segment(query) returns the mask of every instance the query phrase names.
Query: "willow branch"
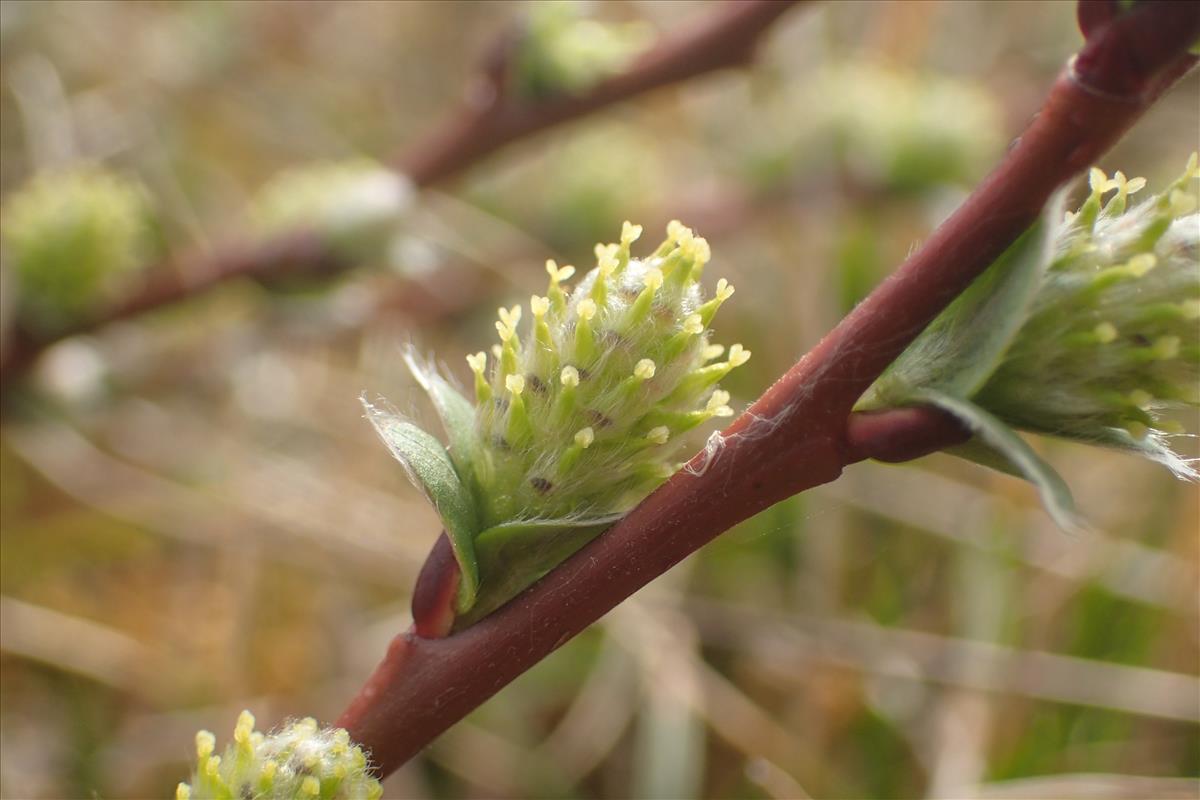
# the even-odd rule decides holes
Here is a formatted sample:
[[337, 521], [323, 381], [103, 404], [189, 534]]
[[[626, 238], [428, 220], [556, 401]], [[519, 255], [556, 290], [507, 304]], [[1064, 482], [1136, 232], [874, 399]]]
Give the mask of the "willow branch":
[[[584, 92], [529, 100], [511, 92], [509, 77], [515, 37], [507, 34], [498, 41], [462, 100], [461, 107], [443, 124], [393, 160], [396, 168], [421, 188], [453, 178], [505, 145], [644, 93], [717, 70], [748, 64], [764, 32], [798, 0], [729, 0], [704, 19], [662, 39], [620, 73], [595, 84]], [[311, 231], [294, 230], [260, 241], [236, 242], [212, 250], [179, 256], [142, 270], [149, 278], [131, 294], [97, 314], [51, 334], [36, 334], [18, 328], [0, 358], [0, 379], [6, 389], [12, 378], [27, 369], [47, 347], [65, 338], [96, 330], [108, 324], [194, 297], [221, 283], [239, 278], [269, 281], [295, 276], [332, 276], [353, 267], [354, 263], [338, 255], [331, 243]]]
[[[381, 774], [388, 774], [493, 694], [659, 575], [733, 525], [802, 490], [836, 479], [846, 464], [877, 455], [896, 461], [962, 440], [963, 431], [931, 411], [865, 417], [849, 413], [860, 395], [915, 336], [1034, 221], [1052, 192], [1093, 163], [1195, 59], [1186, 52], [1200, 35], [1200, 3], [1146, 2], [1126, 14], [1086, 19], [1087, 43], [1057, 79], [1037, 116], [997, 167], [930, 239], [699, 455], [630, 514], [493, 615], [445, 639], [424, 639], [411, 632], [395, 637], [383, 661], [338, 721], [370, 753]], [[1093, 7], [1081, 4], [1081, 19]]]

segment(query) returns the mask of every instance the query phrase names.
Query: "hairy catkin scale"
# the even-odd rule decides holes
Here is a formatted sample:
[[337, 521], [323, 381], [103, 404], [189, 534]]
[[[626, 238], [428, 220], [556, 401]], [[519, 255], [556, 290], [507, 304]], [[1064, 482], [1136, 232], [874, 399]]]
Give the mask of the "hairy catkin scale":
[[516, 330], [524, 317], [521, 306], [500, 310], [497, 328], [501, 342], [490, 362], [482, 352], [467, 358], [475, 377], [477, 407], [474, 465], [484, 527], [516, 519], [555, 519], [624, 512], [671, 473], [670, 457], [681, 434], [713, 416], [729, 416], [728, 394], [714, 392], [717, 381], [750, 355], [735, 344], [724, 361], [712, 362], [724, 352], [708, 342], [707, 322], [734, 290], [722, 279], [715, 298], [705, 301], [698, 282], [710, 254], [706, 241], [674, 221], [663, 244], [648, 258], [634, 258], [629, 250], [642, 228], [625, 223], [620, 243], [596, 247], [597, 265], [568, 293], [565, 284], [575, 270], [549, 262], [550, 284], [545, 297], [531, 297], [529, 323], [524, 332]]
[[382, 796], [382, 786], [368, 772], [367, 758], [361, 748], [351, 742], [345, 729], [322, 728], [311, 718], [289, 723], [275, 733], [267, 735], [254, 731], [254, 716], [243, 710], [235, 728], [234, 739], [220, 756], [215, 753], [215, 737], [206, 730], [196, 735], [197, 765], [190, 784], [182, 783], [177, 786], [176, 800], [229, 800], [245, 798], [260, 800], [375, 800]]
[[[1127, 179], [1119, 172], [1111, 179], [1095, 168], [1090, 175], [1091, 194], [1076, 214], [1069, 215], [1056, 243], [1056, 252], [1030, 313], [1000, 365], [974, 399], [983, 407], [1017, 427], [1080, 439], [1111, 443], [1112, 433], [1124, 431], [1132, 442], [1154, 441], [1159, 434], [1179, 432], [1161, 412], [1200, 401], [1200, 215], [1197, 210], [1197, 159], [1193, 154], [1183, 176], [1162, 193], [1130, 208], [1128, 198], [1146, 184], [1142, 178]], [[1176, 461], [1170, 465], [1186, 471], [1186, 464]]]

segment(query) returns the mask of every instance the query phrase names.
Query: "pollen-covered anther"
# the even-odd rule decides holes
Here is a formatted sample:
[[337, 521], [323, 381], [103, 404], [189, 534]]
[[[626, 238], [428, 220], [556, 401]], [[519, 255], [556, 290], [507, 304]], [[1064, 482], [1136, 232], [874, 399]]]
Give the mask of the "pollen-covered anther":
[[561, 282], [568, 280], [574, 275], [576, 270], [574, 266], [568, 265], [560, 267], [557, 265], [556, 261], [552, 259], [548, 259], [545, 266], [546, 270], [550, 277], [552, 283], [556, 285]]
[[727, 361], [731, 367], [737, 367], [746, 363], [751, 358], [751, 351], [744, 349], [742, 345], [736, 343], [730, 346]]
[[251, 744], [250, 740], [254, 729], [255, 719], [253, 715], [247, 710], [243, 710], [240, 714], [237, 721], [234, 732], [234, 740], [241, 746], [240, 749], [245, 749], [249, 748]]
[[506, 376], [505, 381], [506, 388], [514, 395], [521, 395], [525, 387], [525, 379], [522, 375], [516, 374]]
[[199, 760], [203, 760], [213, 755], [215, 747], [215, 735], [207, 730], [200, 730], [195, 737], [195, 743], [197, 756]]
[[656, 268], [650, 268], [646, 273], [643, 279], [644, 287], [652, 292], [656, 292], [662, 285], [664, 280], [662, 271]]
[[593, 428], [589, 426], [581, 429], [574, 434], [574, 441], [581, 449], [586, 449], [594, 442], [595, 436]]
[[1117, 186], [1116, 181], [1110, 181], [1104, 171], [1096, 167], [1092, 167], [1089, 171], [1088, 182], [1091, 189], [1094, 193], [1102, 194]]
[[598, 267], [602, 278], [608, 278], [618, 266], [618, 258], [619, 246], [615, 244], [597, 244], [594, 249]]
[[728, 404], [731, 395], [726, 391], [717, 389], [711, 394], [706, 404], [705, 410], [707, 414], [717, 417], [728, 417], [733, 415], [733, 410]]
[[639, 239], [643, 231], [643, 226], [633, 224], [628, 221], [623, 222], [620, 240], [622, 246], [627, 249], [634, 242]]
[[642, 380], [648, 380], [654, 377], [656, 370], [656, 366], [655, 361], [645, 358], [638, 361], [633, 372], [634, 376]]
[[515, 305], [510, 309], [506, 309], [502, 307], [497, 310], [501, 321], [507, 326], [515, 330], [520, 322], [522, 315], [522, 309], [520, 305]]
[[648, 442], [659, 445], [664, 444], [670, 439], [670, 430], [665, 426], [656, 426], [648, 431], [645, 438]]
[[1093, 328], [1092, 332], [1098, 342], [1102, 344], [1110, 343], [1116, 340], [1118, 336], [1118, 329], [1111, 323], [1106, 321], [1098, 324]]

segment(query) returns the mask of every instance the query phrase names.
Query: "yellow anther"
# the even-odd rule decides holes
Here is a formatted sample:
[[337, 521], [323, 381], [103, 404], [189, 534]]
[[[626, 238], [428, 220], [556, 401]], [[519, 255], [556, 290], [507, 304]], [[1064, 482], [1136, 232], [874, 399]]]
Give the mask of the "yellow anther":
[[531, 312], [536, 319], [540, 319], [549, 311], [550, 305], [549, 298], [535, 295], [530, 297], [530, 304]]
[[1102, 194], [1115, 186], [1109, 180], [1103, 170], [1093, 166], [1089, 171], [1089, 175], [1088, 179], [1089, 185], [1093, 192]]
[[1179, 354], [1181, 342], [1180, 337], [1176, 336], [1162, 336], [1155, 341], [1153, 348], [1155, 357], [1161, 360], [1166, 360], [1174, 358]]
[[702, 353], [703, 359], [707, 361], [718, 358], [723, 354], [725, 349], [723, 345], [719, 344], [710, 344], [705, 347]]
[[705, 411], [712, 416], [721, 417], [728, 417], [733, 415], [733, 410], [728, 404], [731, 395], [726, 391], [717, 389], [711, 394], [706, 404]]
[[620, 240], [621, 240], [621, 245], [627, 248], [635, 241], [639, 239], [643, 231], [643, 226], [639, 225], [635, 225], [628, 221], [623, 222]]
[[751, 351], [744, 349], [741, 344], [734, 344], [729, 347], [728, 362], [731, 367], [737, 367], [747, 362], [751, 356]]
[[664, 278], [660, 269], [652, 268], [645, 273], [643, 280], [643, 285], [654, 293], [662, 286]]
[[546, 270], [550, 277], [553, 284], [567, 280], [573, 276], [575, 272], [575, 266], [567, 265], [560, 268], [553, 259], [546, 260]]
[[577, 307], [577, 313], [580, 318], [586, 320], [591, 320], [595, 315], [597, 311], [597, 305], [592, 299], [588, 298], [581, 301]]
[[702, 266], [708, 263], [711, 258], [711, 249], [706, 239], [702, 237], [695, 237], [692, 242], [692, 255], [694, 260], [698, 266]]
[[[508, 342], [515, 334], [515, 329], [501, 321], [495, 322], [495, 326], [499, 336], [503, 342]], [[497, 352], [497, 358], [499, 355]]]
[[503, 351], [499, 345], [492, 345], [490, 350], [494, 358], [499, 360]]
[[691, 231], [678, 220], [670, 220], [667, 225], [666, 230], [668, 238], [673, 241], [678, 242], [682, 236], [684, 231], [690, 232]]
[[522, 375], [516, 374], [506, 376], [505, 381], [506, 388], [514, 395], [521, 395], [525, 387], [525, 379]]
[[657, 426], [648, 431], [645, 438], [652, 443], [661, 445], [666, 443], [670, 437], [670, 430], [665, 426]]
[[1135, 177], [1130, 179], [1129, 179], [1125, 187], [1126, 193], [1131, 195], [1143, 189], [1147, 184], [1145, 177]]
[[502, 307], [497, 310], [501, 321], [510, 328], [515, 329], [519, 323], [522, 316], [522, 309], [519, 304], [514, 306], [510, 309], [506, 309]]
[[595, 255], [597, 259], [597, 263], [602, 277], [607, 277], [618, 267], [618, 261], [617, 257], [619, 248], [616, 244], [597, 244], [594, 249]]
[[481, 374], [485, 371], [487, 363], [487, 354], [483, 350], [472, 355], [466, 355], [466, 361], [474, 373]]
[[594, 441], [595, 437], [593, 429], [589, 426], [581, 429], [575, 433], [574, 438], [575, 443], [582, 449], [588, 448]]
[[196, 750], [198, 759], [202, 760], [212, 755], [215, 748], [215, 735], [207, 730], [202, 730], [196, 733], [195, 740]]
[[189, 785], [181, 782], [177, 785], [175, 795], [175, 800], [190, 800], [191, 796], [191, 789]]
[[715, 297], [720, 301], [725, 301], [735, 293], [735, 289], [725, 278], [721, 278], [718, 282], [716, 289]]
[[234, 740], [239, 743], [249, 743], [250, 737], [253, 732], [255, 721], [254, 716], [247, 710], [243, 710], [240, 714], [237, 721], [234, 732]]
[[207, 775], [213, 778], [217, 778], [219, 775], [219, 769], [221, 762], [221, 757], [218, 755], [211, 755], [204, 764], [204, 770]]
[[692, 335], [698, 335], [703, 332], [704, 326], [700, 314], [695, 313], [688, 316], [684, 321], [682, 325], [682, 330], [686, 333]]
[[301, 785], [301, 789], [302, 793], [311, 797], [318, 797], [320, 794], [320, 782], [315, 776], [309, 775], [304, 778]]
[[580, 380], [580, 376], [576, 367], [568, 365], [561, 370], [560, 377], [560, 382], [563, 386], [572, 387], [578, 387]]
[[1128, 261], [1126, 265], [1130, 272], [1137, 277], [1141, 277], [1155, 267], [1157, 263], [1157, 257], [1152, 253], [1142, 253], [1135, 256]]
[[634, 376], [642, 380], [648, 380], [654, 377], [656, 370], [656, 365], [653, 360], [646, 358], [638, 361], [633, 371]]
[[1093, 328], [1093, 333], [1099, 343], [1106, 344], [1112, 342], [1117, 338], [1118, 332], [1115, 326], [1111, 323], [1106, 321], [1098, 324]]
[[262, 766], [260, 777], [265, 781], [270, 782], [274, 778], [279, 766], [278, 762], [268, 759]]

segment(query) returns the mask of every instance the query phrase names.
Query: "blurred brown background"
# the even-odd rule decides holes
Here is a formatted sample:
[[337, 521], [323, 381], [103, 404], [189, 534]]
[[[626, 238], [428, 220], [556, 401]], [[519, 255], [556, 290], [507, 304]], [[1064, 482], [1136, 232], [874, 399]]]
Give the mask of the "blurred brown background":
[[[493, 311], [541, 287], [545, 257], [585, 264], [595, 241], [615, 239], [623, 219], [645, 222], [649, 241], [676, 216], [711, 240], [716, 275], [739, 287], [718, 321], [719, 340], [744, 342], [756, 355], [728, 384], [737, 404], [749, 403], [932, 229], [1020, 131], [1079, 38], [1072, 3], [825, 3], [794, 9], [769, 32], [754, 70], [716, 74], [621, 105], [508, 148], [451, 184], [423, 194], [399, 248], [335, 282], [277, 286], [242, 283], [54, 347], [4, 413], [0, 561], [0, 794], [9, 798], [169, 796], [187, 770], [197, 727], [227, 738], [240, 708], [252, 708], [264, 729], [293, 714], [333, 719], [407, 620], [408, 591], [439, 524], [363, 421], [357, 395], [366, 390], [430, 418], [398, 355], [408, 340], [467, 375], [461, 356], [490, 343]], [[1200, 763], [1197, 596], [1198, 492], [1154, 465], [1077, 446], [1042, 442], [1098, 532], [1071, 538], [1052, 527], [1027, 485], [939, 455], [903, 467], [859, 464], [837, 482], [778, 505], [719, 539], [519, 680], [385, 783], [386, 797], [1066, 797], [1195, 795]], [[520, 3], [5, 2], [0, 7], [0, 187], [7, 195], [35, 172], [90, 159], [141, 178], [157, 197], [162, 239], [174, 249], [210, 247], [244, 229], [248, 197], [278, 170], [318, 159], [392, 156], [452, 110], [487, 43], [528, 9]], [[1197, 75], [1190, 76], [1099, 165], [1148, 177], [1152, 191], [1179, 172], [1200, 131]], [[662, 32], [712, 10], [701, 2], [622, 2], [593, 9], [604, 20], [645, 19]]]

